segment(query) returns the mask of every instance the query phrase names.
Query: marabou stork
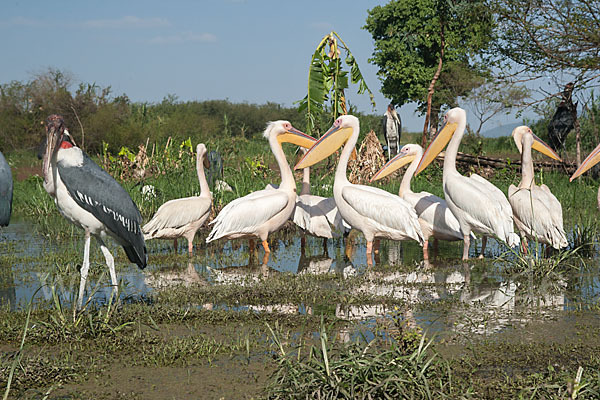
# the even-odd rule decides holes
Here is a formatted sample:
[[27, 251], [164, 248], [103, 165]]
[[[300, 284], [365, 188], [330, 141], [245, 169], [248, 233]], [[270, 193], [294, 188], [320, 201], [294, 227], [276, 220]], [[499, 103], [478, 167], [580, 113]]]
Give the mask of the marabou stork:
[[129, 260], [143, 269], [147, 263], [147, 252], [141, 228], [142, 217], [137, 207], [127, 192], [106, 172], [90, 159], [88, 155], [75, 145], [66, 128], [62, 117], [54, 114], [48, 117], [46, 126], [47, 142], [43, 160], [44, 187], [54, 199], [60, 213], [72, 223], [85, 230], [84, 258], [80, 273], [81, 274], [77, 308], [81, 309], [89, 267], [89, 255], [91, 236], [95, 237], [99, 244], [109, 269], [114, 292], [118, 284], [114, 264], [114, 258], [103, 241], [110, 236], [123, 246]]

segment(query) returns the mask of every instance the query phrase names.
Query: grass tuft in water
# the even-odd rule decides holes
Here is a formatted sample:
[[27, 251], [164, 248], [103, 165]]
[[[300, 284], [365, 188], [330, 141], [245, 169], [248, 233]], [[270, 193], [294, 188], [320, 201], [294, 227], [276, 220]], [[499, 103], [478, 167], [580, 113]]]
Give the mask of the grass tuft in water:
[[272, 399], [290, 399], [323, 398], [349, 399], [398, 398], [427, 399], [456, 398], [453, 394], [452, 377], [449, 365], [435, 354], [430, 348], [432, 341], [422, 336], [416, 347], [400, 345], [394, 341], [377, 338], [369, 342], [362, 340], [347, 344], [338, 344], [331, 338], [322, 324], [318, 343], [286, 351], [277, 329], [269, 329], [277, 349], [276, 359], [278, 366], [266, 391], [266, 397]]
[[594, 246], [597, 242], [598, 234], [600, 231], [600, 225], [596, 216], [594, 215], [582, 215], [580, 214], [573, 225], [572, 236], [573, 248], [579, 249], [579, 254], [583, 257], [593, 257], [594, 253]]
[[536, 246], [534, 251], [525, 252], [510, 249], [498, 258], [505, 263], [505, 273], [516, 279], [522, 276], [525, 276], [535, 281], [539, 281], [548, 278], [554, 278], [558, 279], [562, 277], [562, 272], [571, 271], [579, 268], [579, 265], [573, 260], [581, 260], [578, 254], [579, 248], [568, 250], [561, 250], [546, 257], [542, 255]]

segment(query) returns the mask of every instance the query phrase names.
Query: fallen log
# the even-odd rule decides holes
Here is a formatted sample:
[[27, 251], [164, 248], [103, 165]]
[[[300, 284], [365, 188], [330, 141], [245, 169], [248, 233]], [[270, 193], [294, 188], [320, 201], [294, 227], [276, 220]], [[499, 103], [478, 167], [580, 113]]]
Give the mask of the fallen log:
[[[457, 163], [461, 163], [469, 165], [475, 165], [479, 167], [489, 167], [498, 169], [505, 168], [512, 166], [521, 166], [521, 159], [501, 158], [495, 158], [484, 156], [476, 156], [460, 152], [458, 152], [456, 159]], [[543, 161], [534, 161], [534, 168], [537, 170], [542, 169], [546, 171], [560, 170], [564, 171], [569, 175], [575, 172], [577, 168], [576, 164], [572, 162], [561, 162], [553, 160], [545, 160]], [[443, 161], [445, 153], [444, 151], [437, 157]]]

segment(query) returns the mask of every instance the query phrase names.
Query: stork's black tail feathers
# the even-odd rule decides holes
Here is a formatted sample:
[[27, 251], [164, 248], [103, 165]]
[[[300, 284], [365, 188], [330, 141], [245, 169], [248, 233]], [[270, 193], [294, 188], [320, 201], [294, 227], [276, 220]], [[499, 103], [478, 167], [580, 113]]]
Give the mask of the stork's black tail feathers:
[[138, 250], [142, 250], [140, 255], [134, 246], [122, 246], [128, 258], [131, 262], [136, 264], [140, 269], [144, 269], [147, 265], [147, 250], [142, 237], [142, 244]]

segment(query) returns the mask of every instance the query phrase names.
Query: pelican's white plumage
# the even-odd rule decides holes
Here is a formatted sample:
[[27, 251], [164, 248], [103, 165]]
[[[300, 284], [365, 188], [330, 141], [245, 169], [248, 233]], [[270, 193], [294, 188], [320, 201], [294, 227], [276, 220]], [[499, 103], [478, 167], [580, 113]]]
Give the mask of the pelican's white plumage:
[[510, 185], [508, 192], [508, 198], [513, 210], [515, 223], [525, 241], [524, 246], [527, 238], [531, 239], [558, 249], [568, 246], [567, 240], [563, 225], [562, 206], [546, 185], [536, 186], [534, 179], [534, 171], [531, 151], [532, 147], [555, 159], [560, 160], [557, 154], [542, 141], [526, 126], [521, 126], [514, 129], [512, 133], [513, 138], [521, 154], [522, 170], [522, 178], [518, 186]]
[[332, 127], [305, 155], [296, 168], [306, 168], [327, 157], [345, 143], [336, 171], [333, 190], [335, 202], [344, 221], [352, 227], [362, 232], [367, 240], [367, 262], [371, 264], [372, 245], [375, 238], [384, 238], [396, 240], [415, 240], [423, 245], [424, 239], [415, 210], [408, 203], [397, 196], [380, 189], [368, 186], [351, 184], [348, 180], [346, 175], [349, 158], [357, 143], [359, 132], [359, 119], [348, 114], [337, 118]]
[[296, 206], [293, 216], [293, 222], [306, 233], [314, 236], [331, 239], [338, 236], [344, 230], [343, 221], [333, 197], [326, 198], [324, 197], [310, 194], [310, 168], [303, 169], [303, 179], [301, 192], [297, 199]]
[[482, 246], [482, 256], [488, 236], [495, 236], [504, 241], [510, 246], [516, 246], [519, 242], [518, 236], [514, 233], [512, 209], [506, 197], [499, 189], [477, 174], [466, 177], [458, 173], [456, 169], [456, 157], [460, 143], [466, 127], [466, 112], [458, 107], [448, 111], [444, 118], [444, 125], [436, 137], [429, 146], [418, 165], [416, 173], [422, 171], [441, 151], [449, 141], [448, 147], [445, 154], [443, 170], [443, 185], [446, 201], [450, 209], [459, 222], [464, 241], [463, 254], [463, 259], [468, 259], [468, 252], [470, 241], [470, 235], [472, 231], [484, 235]]
[[207, 183], [204, 171], [203, 164], [207, 150], [205, 145], [201, 143], [197, 145], [196, 164], [197, 174], [200, 186], [200, 195], [191, 197], [170, 200], [161, 206], [150, 221], [142, 227], [144, 234], [145, 240], [154, 239], [175, 239], [175, 249], [177, 249], [177, 239], [181, 237], [185, 237], [188, 243], [188, 252], [191, 256], [193, 249], [193, 240], [197, 231], [209, 217], [212, 204], [212, 196]]
[[460, 224], [450, 209], [449, 209], [445, 200], [428, 192], [423, 191], [418, 193], [413, 192], [410, 185], [411, 181], [423, 154], [423, 148], [416, 144], [406, 144], [400, 151], [398, 155], [393, 158], [373, 176], [373, 180], [378, 180], [390, 174], [399, 168], [409, 163], [410, 164], [402, 179], [398, 195], [409, 203], [415, 210], [418, 216], [421, 229], [425, 238], [425, 242], [423, 248], [423, 253], [424, 259], [428, 260], [428, 243], [430, 236], [440, 240], [451, 241], [462, 240], [463, 236], [460, 229]]
[[266, 241], [269, 234], [281, 228], [293, 213], [296, 201], [296, 186], [293, 175], [281, 146], [281, 142], [289, 142], [305, 147], [310, 147], [315, 139], [297, 130], [288, 121], [277, 121], [269, 123], [264, 133], [269, 142], [272, 151], [277, 161], [281, 175], [281, 184], [276, 188], [257, 191], [235, 200], [226, 205], [216, 218], [210, 223], [215, 225], [205, 241], [209, 242], [222, 238], [232, 239], [246, 237], [256, 237], [260, 238], [266, 253], [271, 252]]

